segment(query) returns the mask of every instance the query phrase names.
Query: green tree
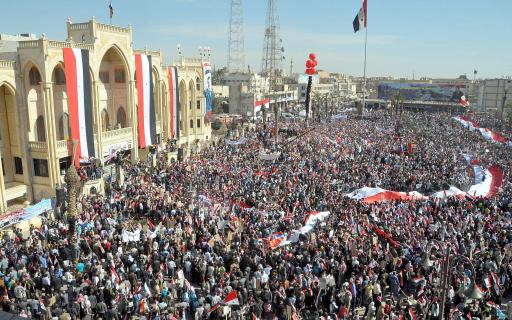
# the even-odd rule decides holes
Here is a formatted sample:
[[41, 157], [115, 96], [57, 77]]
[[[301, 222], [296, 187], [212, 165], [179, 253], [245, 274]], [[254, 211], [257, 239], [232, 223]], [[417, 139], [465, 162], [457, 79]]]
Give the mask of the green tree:
[[218, 85], [223, 84], [224, 78], [224, 77], [227, 73], [228, 72], [227, 67], [223, 67], [223, 68], [215, 70], [212, 73], [212, 85]]

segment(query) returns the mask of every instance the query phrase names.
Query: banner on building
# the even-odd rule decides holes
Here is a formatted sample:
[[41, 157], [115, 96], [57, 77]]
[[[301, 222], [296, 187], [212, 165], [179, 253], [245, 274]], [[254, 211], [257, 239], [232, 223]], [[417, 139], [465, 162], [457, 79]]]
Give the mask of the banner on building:
[[89, 161], [89, 159], [95, 157], [93, 132], [93, 115], [91, 87], [91, 81], [89, 69], [89, 51], [83, 49], [63, 48], [63, 52], [65, 68], [66, 86], [68, 101], [69, 118], [71, 130], [71, 139], [77, 143], [76, 150], [73, 161], [76, 167], [80, 167], [80, 161]]
[[32, 206], [25, 208], [20, 209], [0, 216], [0, 229], [2, 229], [23, 221], [29, 220], [40, 215], [41, 214], [52, 209], [52, 203], [51, 199], [45, 199]]
[[213, 117], [213, 101], [212, 78], [212, 70], [210, 65], [208, 62], [204, 62], [203, 64], [204, 80], [204, 93], [206, 101], [205, 106], [205, 120], [207, 121], [211, 121]]
[[153, 91], [152, 64], [152, 57], [144, 54], [135, 54], [136, 79], [136, 83], [138, 99], [138, 138], [139, 148], [145, 148], [156, 143], [157, 140], [155, 110]]
[[168, 67], [168, 77], [170, 97], [170, 117], [169, 136], [173, 139], [177, 139], [180, 137], [179, 126], [180, 119], [179, 116], [179, 85], [177, 67]]

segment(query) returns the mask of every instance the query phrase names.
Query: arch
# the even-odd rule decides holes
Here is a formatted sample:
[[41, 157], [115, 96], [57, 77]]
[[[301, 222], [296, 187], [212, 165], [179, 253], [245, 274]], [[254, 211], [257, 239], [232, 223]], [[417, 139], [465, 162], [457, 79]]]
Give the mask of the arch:
[[103, 48], [104, 48], [100, 53], [98, 56], [101, 57], [99, 65], [97, 67], [97, 72], [93, 73], [98, 77], [95, 77], [99, 79], [99, 73], [101, 69], [101, 63], [105, 58], [105, 54], [106, 56], [108, 52], [112, 50], [114, 52], [120, 57], [125, 69], [126, 75], [126, 79], [135, 79], [135, 74], [132, 78], [131, 74], [131, 70], [129, 61], [127, 57], [121, 48], [121, 46], [114, 42], [111, 42], [106, 44]]
[[36, 137], [37, 141], [42, 142], [46, 142], [46, 140], [45, 121], [44, 116], [41, 115], [37, 118], [35, 126]]
[[126, 112], [123, 106], [120, 106], [117, 111], [116, 114], [116, 121], [117, 125], [121, 128], [125, 128], [126, 126]]
[[201, 91], [201, 81], [200, 77], [196, 76], [196, 91]]
[[[104, 74], [103, 78], [105, 78], [105, 74], [108, 73], [109, 82], [102, 81], [98, 82], [98, 89], [97, 91], [99, 104], [98, 109], [100, 110], [101, 124], [101, 130], [104, 131], [112, 129], [112, 125], [118, 124], [114, 121], [110, 122], [110, 116], [117, 116], [117, 106], [129, 106], [128, 101], [128, 83], [131, 81], [130, 68], [125, 55], [118, 45], [109, 45], [105, 50], [101, 56], [98, 69], [98, 76], [100, 73]], [[130, 120], [125, 118], [125, 126]], [[130, 111], [124, 113], [129, 117]]]
[[52, 82], [56, 85], [65, 85], [66, 83], [66, 81], [64, 69], [62, 64], [57, 64], [53, 70], [52, 75]]
[[102, 125], [102, 130], [105, 131], [110, 130], [110, 124], [108, 111], [106, 109], [102, 109], [101, 113]]
[[34, 66], [32, 66], [29, 71], [29, 84], [30, 86], [34, 86], [39, 85], [42, 81], [41, 75], [38, 69]]
[[[26, 80], [25, 82], [27, 87], [34, 86], [38, 86], [41, 81], [42, 83], [42, 77], [41, 68], [35, 63], [30, 60], [25, 63], [23, 74]], [[39, 82], [35, 84], [31, 84], [31, 73], [32, 71], [32, 76], [36, 75], [37, 77], [37, 73], [39, 79], [35, 79], [36, 81], [39, 80]]]
[[69, 140], [71, 136], [71, 132], [70, 128], [69, 117], [68, 113], [64, 112], [62, 112], [59, 118], [58, 127], [58, 131], [59, 137], [58, 135], [58, 140]]
[[187, 87], [185, 80], [182, 80], [179, 85], [179, 102], [180, 122], [179, 127], [180, 125], [180, 131], [186, 133], [184, 134], [188, 134], [188, 108], [186, 105], [188, 104], [188, 100]]

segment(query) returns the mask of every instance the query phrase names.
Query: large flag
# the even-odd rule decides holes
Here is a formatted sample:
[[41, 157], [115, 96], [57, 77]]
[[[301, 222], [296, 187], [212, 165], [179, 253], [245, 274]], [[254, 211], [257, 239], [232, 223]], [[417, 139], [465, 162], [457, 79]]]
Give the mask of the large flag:
[[93, 129], [93, 118], [91, 87], [91, 82], [89, 68], [89, 51], [84, 49], [64, 48], [63, 52], [65, 68], [66, 83], [66, 87], [68, 98], [68, 106], [72, 140], [77, 142], [77, 146], [73, 161], [76, 167], [80, 167], [80, 160], [86, 160], [95, 157]]
[[146, 148], [146, 147], [156, 143], [156, 123], [153, 91], [152, 68], [152, 62], [151, 57], [143, 54], [135, 54], [136, 78], [136, 82], [138, 98], [138, 136], [139, 148]]
[[213, 102], [212, 78], [212, 70], [210, 64], [206, 61], [204, 64], [203, 62], [204, 80], [204, 93], [206, 101], [205, 108], [205, 120], [207, 121], [211, 121], [213, 116], [212, 112]]
[[363, 0], [363, 4], [355, 18], [353, 22], [354, 33], [360, 30], [361, 26], [367, 27], [367, 0]]
[[178, 75], [176, 67], [168, 67], [168, 77], [170, 97], [170, 115], [169, 136], [173, 139], [179, 139], [179, 96]]

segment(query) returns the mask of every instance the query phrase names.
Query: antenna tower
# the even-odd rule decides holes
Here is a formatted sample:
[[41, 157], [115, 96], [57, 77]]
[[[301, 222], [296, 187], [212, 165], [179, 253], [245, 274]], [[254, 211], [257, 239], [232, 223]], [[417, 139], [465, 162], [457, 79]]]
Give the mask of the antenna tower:
[[230, 11], [229, 36], [228, 45], [228, 70], [230, 73], [245, 72], [244, 38], [243, 23], [243, 11], [242, 0], [231, 0]]
[[279, 33], [279, 20], [276, 8], [277, 6], [277, 0], [268, 0], [267, 4], [266, 23], [265, 29], [261, 72], [264, 77], [269, 79], [270, 92], [272, 89], [272, 78], [282, 75], [281, 63], [282, 64], [284, 48]]

